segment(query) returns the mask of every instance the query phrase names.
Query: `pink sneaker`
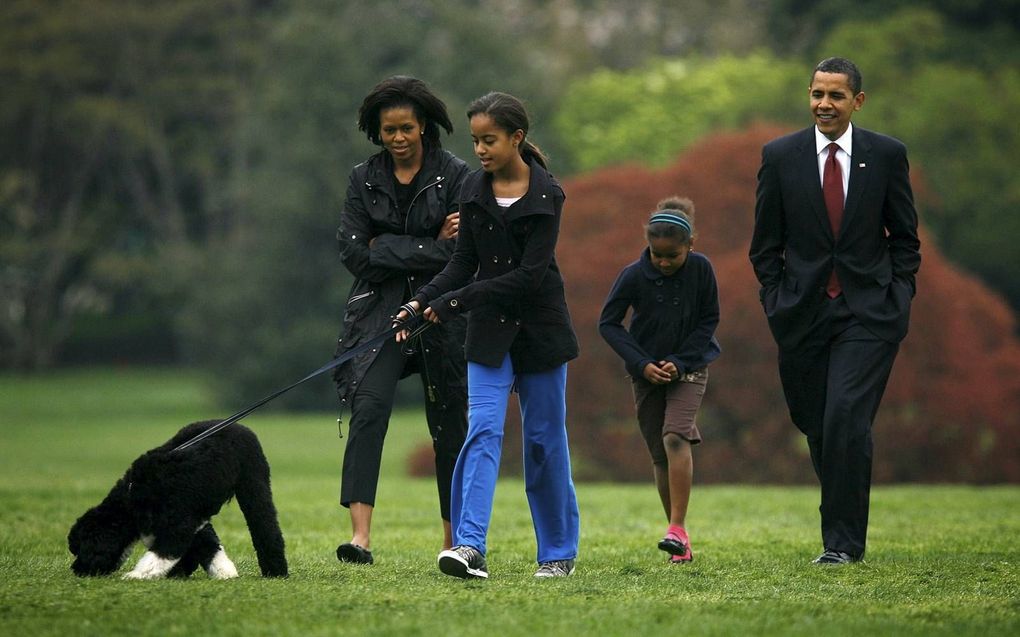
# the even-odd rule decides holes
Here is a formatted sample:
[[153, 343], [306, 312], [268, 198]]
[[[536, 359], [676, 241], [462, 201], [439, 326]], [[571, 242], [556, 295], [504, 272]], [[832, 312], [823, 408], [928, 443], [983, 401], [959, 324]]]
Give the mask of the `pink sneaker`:
[[685, 564], [693, 562], [693, 555], [689, 545], [688, 546], [686, 553], [682, 555], [670, 555], [669, 560], [669, 564]]

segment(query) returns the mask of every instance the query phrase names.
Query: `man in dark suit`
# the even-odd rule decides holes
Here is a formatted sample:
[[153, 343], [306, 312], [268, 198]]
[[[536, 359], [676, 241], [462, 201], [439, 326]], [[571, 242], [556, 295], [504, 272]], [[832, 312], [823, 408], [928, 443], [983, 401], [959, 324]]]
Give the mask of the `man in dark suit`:
[[905, 146], [898, 140], [852, 126], [851, 117], [865, 102], [859, 70], [849, 59], [829, 58], [815, 66], [808, 93], [815, 126], [766, 143], [758, 176], [754, 229], [749, 256], [761, 286], [760, 297], [769, 325], [779, 349], [779, 372], [792, 421], [807, 437], [811, 458], [821, 485], [821, 526], [824, 551], [814, 562], [822, 564], [842, 564], [861, 560], [865, 552], [872, 460], [872, 425], [901, 341], [906, 334], [920, 257], [917, 225]]

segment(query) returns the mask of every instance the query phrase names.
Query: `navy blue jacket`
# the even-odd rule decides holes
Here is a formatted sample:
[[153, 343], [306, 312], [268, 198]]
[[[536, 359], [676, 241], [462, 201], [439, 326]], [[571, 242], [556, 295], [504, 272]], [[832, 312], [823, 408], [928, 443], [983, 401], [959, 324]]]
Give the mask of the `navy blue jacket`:
[[446, 268], [419, 291], [414, 299], [432, 308], [443, 324], [469, 311], [465, 351], [468, 361], [498, 368], [509, 351], [515, 373], [532, 373], [550, 370], [576, 357], [578, 346], [565, 300], [563, 280], [555, 259], [555, 249], [565, 195], [556, 180], [538, 163], [530, 161], [531, 172], [528, 193], [508, 208], [500, 209], [493, 195], [490, 175], [479, 168], [465, 179], [460, 195], [461, 220], [455, 252]]
[[[717, 284], [711, 263], [703, 254], [691, 252], [682, 268], [670, 276], [663, 275], [651, 262], [647, 247], [639, 259], [626, 267], [618, 277], [604, 305], [599, 322], [599, 333], [625, 362], [627, 372], [634, 378], [643, 379], [645, 365], [665, 360], [674, 363], [681, 374], [704, 368], [719, 356], [721, 349], [714, 335], [720, 316]], [[624, 328], [623, 320], [629, 308], [633, 309], [629, 330]]]

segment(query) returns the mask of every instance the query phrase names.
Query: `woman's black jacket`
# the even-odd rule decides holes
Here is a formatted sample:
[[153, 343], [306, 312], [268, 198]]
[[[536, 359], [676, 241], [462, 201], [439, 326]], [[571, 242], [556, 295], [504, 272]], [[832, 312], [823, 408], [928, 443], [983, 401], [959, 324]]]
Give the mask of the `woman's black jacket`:
[[[394, 314], [419, 286], [444, 268], [453, 253], [456, 240], [436, 240], [448, 214], [458, 210], [457, 196], [468, 171], [467, 164], [442, 148], [426, 148], [423, 164], [414, 181], [416, 192], [405, 219], [399, 211], [393, 184], [393, 162], [387, 150], [380, 151], [351, 171], [337, 235], [341, 260], [355, 278], [348, 296], [342, 331], [336, 350], [336, 356], [389, 328]], [[430, 389], [438, 394], [436, 399], [443, 403], [442, 393], [466, 384], [464, 355], [465, 321], [460, 319], [429, 330], [414, 344], [415, 354], [404, 375], [417, 371], [425, 375]], [[364, 375], [376, 356], [374, 349], [338, 367], [334, 375], [340, 400], [349, 405]]]
[[516, 373], [531, 373], [550, 370], [578, 356], [578, 346], [565, 300], [563, 280], [555, 259], [555, 249], [565, 195], [556, 180], [532, 159], [528, 193], [505, 210], [497, 205], [491, 188], [491, 176], [482, 170], [473, 171], [465, 181], [460, 194], [461, 223], [455, 252], [446, 268], [419, 291], [414, 299], [434, 310], [443, 324], [469, 311], [466, 353], [468, 361], [498, 368], [508, 351]]

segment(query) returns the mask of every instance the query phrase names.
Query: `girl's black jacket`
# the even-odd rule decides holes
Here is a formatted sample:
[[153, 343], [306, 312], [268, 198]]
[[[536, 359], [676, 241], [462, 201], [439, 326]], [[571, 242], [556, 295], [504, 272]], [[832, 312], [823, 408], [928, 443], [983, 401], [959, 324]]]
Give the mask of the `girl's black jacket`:
[[447, 267], [419, 291], [415, 298], [422, 306], [429, 305], [444, 324], [469, 311], [466, 353], [468, 361], [498, 368], [508, 351], [516, 373], [546, 372], [578, 356], [578, 346], [565, 300], [563, 280], [555, 259], [555, 249], [565, 195], [558, 183], [540, 164], [529, 158], [530, 180], [528, 192], [506, 210], [499, 207], [492, 192], [491, 176], [480, 169], [471, 173], [464, 182], [460, 198], [461, 221], [456, 249]]
[[[666, 360], [674, 363], [681, 374], [704, 368], [719, 356], [721, 349], [714, 335], [720, 316], [717, 284], [711, 262], [703, 254], [691, 252], [682, 268], [670, 276], [665, 276], [651, 262], [647, 247], [639, 259], [626, 267], [618, 277], [604, 305], [599, 322], [600, 334], [624, 361], [627, 371], [633, 378], [642, 379], [645, 365]], [[622, 324], [628, 308], [633, 308], [629, 331]]]
[[[447, 215], [458, 209], [457, 196], [469, 169], [464, 162], [444, 149], [426, 147], [422, 166], [415, 179], [416, 191], [406, 219], [400, 214], [393, 185], [393, 161], [388, 151], [382, 150], [351, 171], [337, 236], [341, 261], [356, 278], [348, 295], [342, 331], [336, 350], [336, 356], [389, 328], [395, 311], [422, 284], [444, 268], [453, 253], [457, 241], [436, 239]], [[466, 322], [460, 319], [429, 330], [422, 335], [423, 342], [415, 346], [416, 355], [404, 374], [416, 371], [426, 374], [433, 391], [441, 393], [452, 387], [465, 387], [466, 373], [463, 352]], [[377, 354], [373, 351], [354, 358], [337, 369], [334, 376], [341, 401], [348, 403]]]

